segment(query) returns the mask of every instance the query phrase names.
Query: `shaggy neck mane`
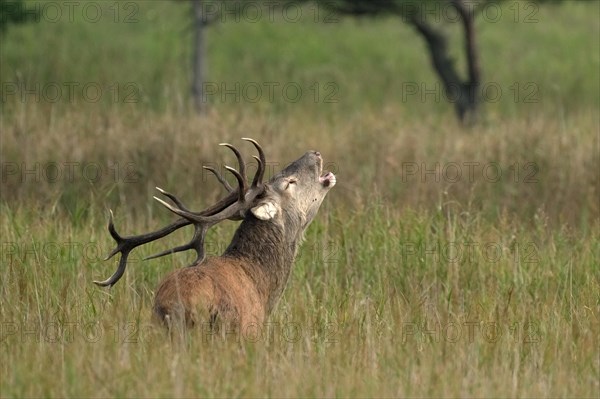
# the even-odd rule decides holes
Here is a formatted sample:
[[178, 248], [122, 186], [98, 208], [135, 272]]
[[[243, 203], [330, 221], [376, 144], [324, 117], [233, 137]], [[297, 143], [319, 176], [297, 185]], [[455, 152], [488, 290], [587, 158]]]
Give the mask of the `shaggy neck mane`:
[[266, 305], [267, 313], [271, 311], [281, 296], [291, 273], [291, 269], [299, 246], [302, 240], [303, 232], [298, 234], [298, 221], [290, 220], [290, 215], [283, 215], [286, 219], [282, 224], [272, 221], [263, 221], [251, 216], [244, 220], [237, 229], [230, 245], [224, 252], [223, 256], [243, 259], [242, 266], [246, 272], [255, 282], [257, 288]]

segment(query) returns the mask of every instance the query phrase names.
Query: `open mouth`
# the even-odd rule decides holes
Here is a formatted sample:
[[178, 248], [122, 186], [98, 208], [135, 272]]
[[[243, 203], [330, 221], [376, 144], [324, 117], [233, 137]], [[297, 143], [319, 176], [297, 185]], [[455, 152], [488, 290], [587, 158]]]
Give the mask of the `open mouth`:
[[329, 172], [323, 173], [323, 159], [320, 152], [315, 152], [315, 153], [317, 157], [318, 161], [319, 174], [321, 174], [319, 177], [319, 181], [322, 186], [326, 188], [330, 188], [334, 186], [336, 183], [336, 179], [335, 175], [331, 172]]
[[336, 178], [334, 174], [332, 172], [328, 172], [319, 177], [319, 182], [325, 187], [331, 188], [331, 187], [335, 186], [336, 182]]

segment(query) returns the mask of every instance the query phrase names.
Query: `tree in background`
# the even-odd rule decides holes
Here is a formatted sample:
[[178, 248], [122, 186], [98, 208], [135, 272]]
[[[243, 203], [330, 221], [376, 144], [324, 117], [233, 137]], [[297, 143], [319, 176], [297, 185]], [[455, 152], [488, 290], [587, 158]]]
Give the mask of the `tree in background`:
[[[453, 102], [457, 116], [464, 123], [472, 122], [477, 116], [482, 99], [481, 92], [481, 84], [482, 76], [476, 31], [474, 26], [475, 18], [487, 7], [506, 0], [313, 0], [319, 5], [343, 15], [347, 15], [359, 17], [369, 16], [392, 15], [398, 16], [403, 21], [413, 26], [416, 31], [426, 42], [432, 66], [445, 88], [447, 98]], [[460, 22], [462, 33], [466, 70], [465, 78], [462, 78], [450, 53], [448, 35], [436, 23], [432, 23], [430, 19], [443, 20], [447, 22]], [[544, 3], [557, 4], [563, 0], [532, 0], [528, 1], [520, 1], [514, 6], [526, 9], [530, 3]], [[453, 9], [455, 13], [448, 12]]]
[[38, 20], [39, 16], [34, 9], [28, 9], [22, 0], [0, 0], [0, 33], [5, 31], [10, 24], [19, 24]]
[[[461, 121], [472, 120], [478, 110], [480, 103], [481, 72], [474, 21], [477, 9], [473, 4], [463, 0], [316, 0], [318, 4], [342, 15], [349, 15], [358, 17], [369, 16], [392, 15], [398, 16], [403, 21], [413, 26], [426, 42], [431, 62], [436, 73], [442, 82], [446, 91], [446, 97], [454, 101], [455, 111]], [[429, 21], [436, 13], [438, 18], [443, 10], [447, 10], [452, 7], [461, 23], [463, 36], [467, 71], [466, 78], [461, 78], [450, 52], [447, 34]], [[481, 1], [477, 3], [481, 6]]]
[[214, 22], [225, 20], [225, 16], [232, 17], [240, 10], [240, 6], [245, 0], [191, 0], [192, 5], [193, 27], [192, 71], [192, 76], [191, 91], [194, 107], [197, 113], [201, 113], [204, 109], [204, 85], [206, 73], [206, 28]]
[[206, 70], [206, 56], [205, 29], [213, 19], [207, 17], [205, 8], [206, 2], [202, 0], [192, 0], [193, 30], [192, 72], [192, 77], [191, 92], [195, 110], [199, 113], [203, 110], [203, 86]]

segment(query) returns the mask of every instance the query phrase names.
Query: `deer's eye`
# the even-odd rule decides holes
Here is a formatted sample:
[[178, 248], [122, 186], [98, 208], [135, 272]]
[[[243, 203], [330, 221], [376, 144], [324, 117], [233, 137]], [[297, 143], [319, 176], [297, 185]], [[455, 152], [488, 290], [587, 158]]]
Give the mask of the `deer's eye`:
[[298, 182], [296, 181], [298, 180], [291, 178], [287, 180], [287, 183], [285, 187], [286, 191], [290, 186], [290, 185], [294, 185]]

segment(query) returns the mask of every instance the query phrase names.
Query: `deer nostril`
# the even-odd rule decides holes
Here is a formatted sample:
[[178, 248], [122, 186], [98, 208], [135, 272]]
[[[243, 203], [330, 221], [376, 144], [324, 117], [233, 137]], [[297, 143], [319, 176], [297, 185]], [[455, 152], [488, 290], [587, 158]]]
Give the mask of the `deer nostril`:
[[319, 151], [315, 151], [315, 155], [319, 157], [321, 156], [321, 153]]

